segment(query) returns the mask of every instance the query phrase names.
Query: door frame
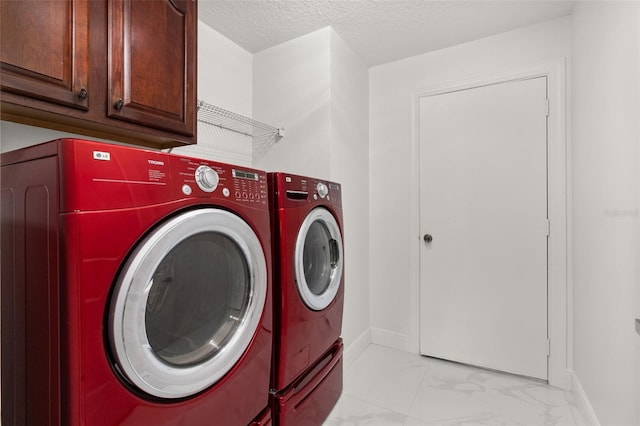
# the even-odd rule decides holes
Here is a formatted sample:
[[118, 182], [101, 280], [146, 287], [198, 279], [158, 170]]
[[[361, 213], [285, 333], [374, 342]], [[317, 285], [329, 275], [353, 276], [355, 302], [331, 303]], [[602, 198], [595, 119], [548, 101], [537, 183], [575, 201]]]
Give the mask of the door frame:
[[409, 263], [411, 275], [409, 317], [409, 343], [411, 352], [419, 353], [420, 283], [420, 202], [420, 135], [419, 104], [422, 97], [430, 96], [518, 80], [547, 76], [549, 107], [549, 115], [547, 123], [548, 151], [547, 179], [548, 183], [548, 215], [550, 223], [550, 233], [548, 241], [548, 332], [550, 343], [548, 366], [548, 382], [553, 386], [569, 390], [571, 386], [572, 351], [571, 296], [569, 258], [570, 230], [567, 223], [569, 211], [570, 188], [568, 177], [569, 164], [566, 122], [566, 71], [565, 58], [554, 61], [536, 64], [497, 75], [441, 84], [415, 91], [411, 95], [411, 113], [412, 131], [411, 144], [413, 160], [411, 167], [410, 191], [411, 196], [409, 225], [411, 249]]

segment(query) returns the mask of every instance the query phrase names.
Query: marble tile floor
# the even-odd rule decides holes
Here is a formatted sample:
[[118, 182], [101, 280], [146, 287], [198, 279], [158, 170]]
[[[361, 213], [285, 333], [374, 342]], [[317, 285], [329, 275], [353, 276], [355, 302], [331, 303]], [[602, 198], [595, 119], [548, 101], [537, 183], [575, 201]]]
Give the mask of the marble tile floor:
[[413, 426], [522, 425], [526, 426], [543, 425], [575, 426], [584, 425], [584, 419], [570, 392], [552, 387], [543, 382], [412, 354], [376, 345], [370, 345], [344, 373], [344, 387], [342, 396], [323, 426], [354, 426], [365, 425], [388, 426]]

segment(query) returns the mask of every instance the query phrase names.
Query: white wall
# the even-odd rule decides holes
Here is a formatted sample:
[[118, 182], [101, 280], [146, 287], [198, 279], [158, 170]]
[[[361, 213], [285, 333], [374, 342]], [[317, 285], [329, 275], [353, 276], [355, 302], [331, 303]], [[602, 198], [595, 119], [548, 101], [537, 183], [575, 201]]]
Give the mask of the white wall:
[[412, 109], [413, 95], [423, 91], [475, 79], [487, 79], [544, 62], [560, 60], [570, 55], [570, 18], [563, 18], [438, 51], [375, 67], [370, 70], [370, 223], [371, 249], [370, 266], [371, 286], [372, 338], [377, 342], [417, 352], [418, 344], [418, 270], [417, 254], [419, 234], [415, 227], [418, 204], [413, 190], [417, 187], [417, 167], [412, 149]]
[[369, 342], [370, 312], [369, 247], [369, 140], [368, 126], [369, 122], [368, 110], [369, 100], [368, 68], [332, 29], [331, 34], [331, 152], [330, 166], [331, 170], [331, 179], [342, 183], [343, 201], [345, 252], [345, 299], [343, 335], [346, 347], [345, 357], [347, 366]]
[[328, 27], [254, 54], [254, 104], [253, 115], [254, 119], [279, 127], [285, 127], [285, 137], [275, 144], [258, 163], [260, 167], [273, 171], [280, 170], [296, 174], [305, 175], [328, 179], [331, 175], [330, 164], [331, 114], [331, 56], [330, 37], [332, 30]]
[[345, 298], [343, 332], [348, 360], [368, 342], [369, 314], [369, 270], [368, 251], [369, 247], [368, 222], [368, 76], [366, 66], [331, 28], [325, 28], [258, 53], [254, 57], [254, 118], [286, 129], [285, 137], [269, 150], [257, 164], [260, 168], [328, 179], [342, 183], [345, 250]]
[[[6, 152], [37, 144], [43, 142], [60, 138], [73, 137], [85, 138], [84, 136], [37, 127], [24, 125], [6, 121], [0, 121], [0, 152]], [[91, 138], [94, 141], [99, 139]]]
[[638, 276], [639, 162], [640, 71], [639, 60], [640, 11], [638, 2], [577, 2], [573, 15], [573, 242], [574, 322], [574, 371], [601, 425], [640, 425], [638, 409], [640, 371], [638, 365], [640, 357], [637, 347], [638, 338], [634, 328], [634, 318], [639, 317]]

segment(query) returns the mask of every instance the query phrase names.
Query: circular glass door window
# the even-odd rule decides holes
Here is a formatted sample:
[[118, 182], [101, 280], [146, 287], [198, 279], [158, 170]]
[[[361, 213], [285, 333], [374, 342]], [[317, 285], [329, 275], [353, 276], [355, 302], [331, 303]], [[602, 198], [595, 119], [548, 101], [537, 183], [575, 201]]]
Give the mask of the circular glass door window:
[[225, 375], [239, 359], [247, 348], [259, 324], [266, 298], [267, 282], [265, 257], [258, 239], [252, 229], [240, 218], [226, 211], [215, 209], [204, 209], [187, 212], [168, 221], [144, 239], [129, 259], [118, 279], [112, 301], [109, 329], [112, 348], [118, 368], [129, 382], [148, 394], [162, 398], [183, 398], [202, 391]]
[[333, 215], [326, 208], [318, 207], [311, 211], [304, 220], [298, 233], [295, 251], [295, 269], [298, 291], [305, 304], [313, 310], [321, 310], [326, 308], [334, 299], [338, 291], [342, 275], [343, 264], [342, 255], [343, 251], [342, 238], [338, 224]]

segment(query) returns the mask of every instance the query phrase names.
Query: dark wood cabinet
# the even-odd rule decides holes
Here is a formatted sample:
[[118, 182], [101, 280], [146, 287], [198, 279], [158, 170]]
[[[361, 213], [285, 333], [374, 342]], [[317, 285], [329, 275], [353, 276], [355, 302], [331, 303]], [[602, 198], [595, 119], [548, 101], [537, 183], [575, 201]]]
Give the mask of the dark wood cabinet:
[[0, 55], [2, 75], [2, 90], [33, 97], [55, 103], [83, 109], [87, 109], [89, 70], [88, 5], [87, 1], [69, 0], [37, 2], [19, 1], [2, 2], [0, 6], [1, 19], [0, 36], [1, 44]]
[[190, 1], [163, 0], [154, 2], [130, 0], [110, 2], [109, 18], [110, 62], [108, 116], [188, 135], [194, 132], [190, 125], [196, 108], [195, 80], [195, 70], [187, 65], [195, 62], [195, 44], [190, 41], [190, 33], [196, 26], [195, 14], [190, 10]]
[[36, 3], [28, 1], [0, 1], [1, 55], [1, 119], [141, 145], [163, 148], [196, 143], [197, 63], [197, 0], [40, 0]]

